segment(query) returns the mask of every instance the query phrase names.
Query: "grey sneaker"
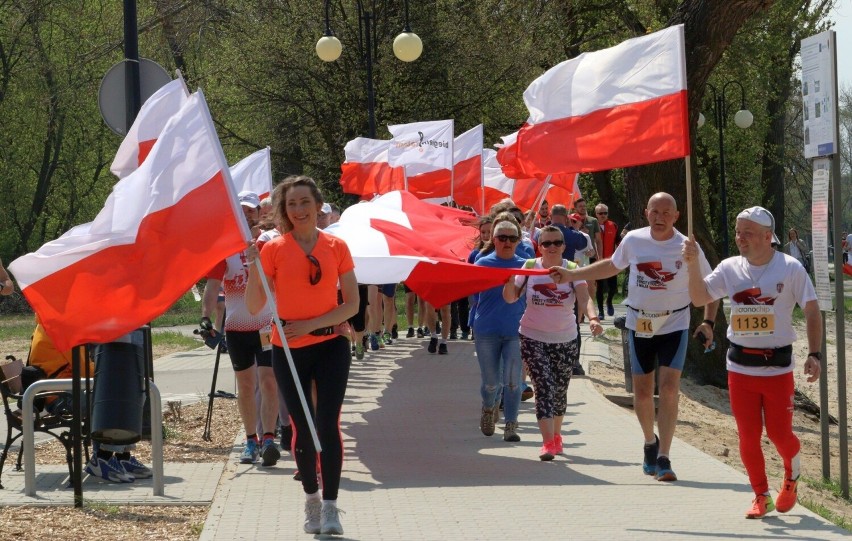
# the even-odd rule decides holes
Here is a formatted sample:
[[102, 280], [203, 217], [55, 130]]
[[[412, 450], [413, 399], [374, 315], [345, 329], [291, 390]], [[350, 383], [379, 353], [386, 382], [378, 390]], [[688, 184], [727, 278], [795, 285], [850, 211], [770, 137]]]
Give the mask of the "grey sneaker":
[[321, 521], [322, 501], [318, 499], [316, 500], [308, 499], [305, 503], [305, 511], [304, 532], [311, 534], [319, 534], [321, 531]]
[[485, 436], [493, 436], [495, 429], [495, 424], [493, 412], [493, 408], [484, 407], [482, 410], [480, 424], [480, 428], [482, 432]]
[[507, 422], [504, 429], [504, 433], [503, 437], [504, 441], [509, 442], [518, 442], [521, 440], [520, 436], [516, 432], [518, 424], [517, 422]]
[[322, 504], [320, 523], [321, 524], [320, 533], [324, 535], [343, 535], [343, 529], [338, 515], [342, 512], [334, 505]]

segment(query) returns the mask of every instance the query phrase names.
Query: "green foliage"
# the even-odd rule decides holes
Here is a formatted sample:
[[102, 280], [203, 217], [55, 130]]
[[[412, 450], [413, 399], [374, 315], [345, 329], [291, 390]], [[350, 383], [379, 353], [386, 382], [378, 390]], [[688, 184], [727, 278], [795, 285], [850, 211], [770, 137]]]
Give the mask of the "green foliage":
[[195, 300], [194, 296], [191, 292], [187, 292], [163, 315], [155, 319], [152, 323], [152, 327], [160, 327], [182, 325], [194, 325], [198, 323], [201, 316], [201, 309], [200, 302]]

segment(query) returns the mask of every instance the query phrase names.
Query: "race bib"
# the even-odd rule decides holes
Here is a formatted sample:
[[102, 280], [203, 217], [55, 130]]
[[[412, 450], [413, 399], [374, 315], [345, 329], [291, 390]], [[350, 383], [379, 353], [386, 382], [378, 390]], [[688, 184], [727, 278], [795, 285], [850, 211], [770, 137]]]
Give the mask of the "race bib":
[[731, 328], [735, 337], [773, 336], [775, 330], [775, 311], [773, 305], [736, 305], [731, 307]]
[[652, 337], [661, 329], [668, 318], [670, 317], [671, 313], [667, 311], [658, 313], [641, 311], [637, 317], [635, 336], [642, 338], [648, 338]]
[[259, 331], [260, 340], [262, 348], [265, 351], [271, 349], [272, 346], [271, 341], [271, 326], [267, 326]]

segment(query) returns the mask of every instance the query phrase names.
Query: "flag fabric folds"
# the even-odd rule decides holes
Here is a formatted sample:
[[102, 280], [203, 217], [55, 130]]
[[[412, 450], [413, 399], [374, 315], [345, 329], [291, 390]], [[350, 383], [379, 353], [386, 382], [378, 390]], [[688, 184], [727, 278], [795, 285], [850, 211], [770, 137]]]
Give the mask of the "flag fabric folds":
[[452, 186], [454, 126], [454, 120], [442, 120], [440, 121], [428, 121], [387, 126], [392, 136], [388, 153], [388, 161], [391, 166], [404, 168], [405, 176], [405, 189], [422, 199], [452, 196]]
[[149, 97], [142, 106], [118, 150], [109, 170], [118, 177], [123, 178], [137, 169], [140, 164], [144, 161], [167, 122], [182, 108], [190, 95], [182, 78], [178, 77], [162, 87]]
[[227, 164], [202, 94], [198, 92], [168, 121], [146, 159], [138, 169], [117, 183], [94, 221], [76, 227], [32, 253], [20, 257], [8, 266], [57, 348], [64, 351], [82, 343], [110, 341], [152, 320], [162, 314], [206, 272], [223, 259], [245, 248], [250, 234], [232, 186]]
[[481, 124], [455, 138], [454, 142], [453, 183], [453, 198], [458, 204], [470, 206], [475, 209], [481, 214], [481, 204], [482, 175], [483, 126]]
[[261, 200], [270, 195], [272, 188], [271, 157], [270, 148], [266, 147], [251, 154], [230, 168], [230, 172], [236, 194], [246, 190], [257, 194]]
[[359, 137], [347, 143], [344, 149], [345, 159], [341, 166], [341, 173], [340, 183], [344, 192], [370, 198], [374, 195], [404, 189], [405, 185], [404, 171], [402, 167], [392, 167], [388, 162], [388, 153], [390, 146], [390, 140], [379, 140]]
[[684, 157], [690, 152], [683, 25], [676, 25], [648, 35], [628, 40], [614, 47], [584, 54], [553, 67], [533, 82], [523, 94], [530, 115], [517, 137], [517, 161], [526, 175], [540, 177], [548, 174], [597, 171], [626, 167]]
[[483, 152], [484, 168], [484, 187], [485, 212], [502, 199], [511, 198], [519, 208], [525, 211], [535, 208], [539, 205], [542, 199], [547, 199], [551, 205], [559, 203], [571, 208], [575, 200], [581, 197], [576, 174], [553, 175], [546, 179], [528, 178], [511, 178], [505, 174], [506, 168], [498, 161], [500, 153], [486, 148]]
[[502, 284], [511, 274], [543, 274], [544, 270], [502, 269], [476, 267], [466, 262], [476, 230], [469, 225], [475, 219], [472, 214], [455, 209], [418, 200], [414, 195], [404, 191], [396, 191], [381, 196], [370, 202], [355, 205], [345, 210], [339, 222], [325, 230], [345, 240], [354, 259], [356, 277], [359, 283], [404, 283], [433, 306], [439, 307], [470, 294]]

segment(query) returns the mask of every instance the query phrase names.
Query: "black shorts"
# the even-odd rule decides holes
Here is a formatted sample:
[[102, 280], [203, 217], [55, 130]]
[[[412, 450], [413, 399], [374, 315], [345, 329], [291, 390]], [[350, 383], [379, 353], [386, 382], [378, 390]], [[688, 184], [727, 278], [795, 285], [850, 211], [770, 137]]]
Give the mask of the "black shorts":
[[655, 358], [660, 366], [664, 366], [679, 370], [683, 370], [688, 342], [688, 330], [682, 330], [647, 338], [635, 337], [635, 330], [629, 330], [628, 339], [631, 368], [634, 375], [650, 374], [655, 368]]
[[255, 365], [268, 367], [272, 367], [271, 349], [264, 350], [261, 343], [260, 331], [226, 331], [225, 336], [229, 354], [234, 371], [237, 372], [245, 370]]
[[349, 321], [355, 332], [364, 332], [366, 327], [366, 313], [368, 302], [368, 286], [363, 284], [358, 284], [359, 300], [359, 309], [353, 317], [349, 319]]
[[382, 294], [387, 297], [394, 298], [396, 289], [396, 284], [385, 284], [377, 286]]

